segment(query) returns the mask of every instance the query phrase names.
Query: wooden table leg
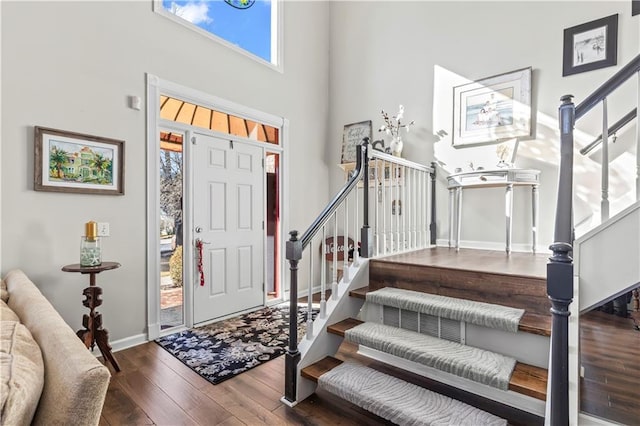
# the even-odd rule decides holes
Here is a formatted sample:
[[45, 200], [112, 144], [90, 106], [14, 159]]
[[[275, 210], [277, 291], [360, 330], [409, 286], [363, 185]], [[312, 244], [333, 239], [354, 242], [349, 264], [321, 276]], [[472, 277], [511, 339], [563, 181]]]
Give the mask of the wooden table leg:
[[117, 372], [121, 372], [119, 365], [114, 357], [112, 353], [112, 349], [108, 342], [108, 331], [105, 329], [97, 329], [95, 332], [95, 340], [97, 345], [101, 352], [104, 359], [112, 364], [112, 365]]
[[102, 289], [95, 285], [95, 274], [91, 274], [90, 287], [85, 288], [83, 291], [84, 298], [83, 305], [90, 309], [90, 313], [83, 316], [83, 325], [86, 329], [80, 330], [76, 333], [88, 349], [94, 350], [96, 344], [106, 362], [109, 361], [118, 373], [120, 368], [112, 353], [112, 349], [108, 342], [108, 331], [102, 328], [102, 316], [94, 309], [102, 304], [101, 296], [102, 294]]

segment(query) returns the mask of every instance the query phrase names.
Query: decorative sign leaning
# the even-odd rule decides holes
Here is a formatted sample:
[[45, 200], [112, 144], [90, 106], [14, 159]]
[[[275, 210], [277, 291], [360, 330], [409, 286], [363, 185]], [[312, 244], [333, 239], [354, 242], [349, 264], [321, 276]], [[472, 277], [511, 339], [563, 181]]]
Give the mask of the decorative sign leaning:
[[356, 162], [356, 146], [362, 143], [363, 139], [367, 136], [371, 142], [372, 140], [372, 120], [349, 124], [344, 126], [343, 135], [341, 160], [341, 164], [352, 162]]
[[120, 195], [124, 195], [124, 141], [36, 126], [34, 130], [35, 142], [34, 190], [39, 191]]
[[350, 252], [354, 249], [354, 243], [353, 239], [349, 238], [347, 240], [347, 247], [345, 248], [345, 236], [337, 236], [337, 245], [334, 241], [334, 237], [330, 237], [326, 238], [323, 248], [323, 253], [327, 261], [332, 261], [335, 253], [339, 262], [344, 260], [345, 249], [346, 250], [348, 257]]
[[532, 136], [531, 85], [532, 68], [528, 67], [454, 87], [454, 109], [452, 143], [456, 147], [497, 143], [511, 138]]
[[589, 71], [615, 65], [617, 64], [617, 48], [618, 14], [610, 16], [565, 29], [563, 45], [563, 76]]

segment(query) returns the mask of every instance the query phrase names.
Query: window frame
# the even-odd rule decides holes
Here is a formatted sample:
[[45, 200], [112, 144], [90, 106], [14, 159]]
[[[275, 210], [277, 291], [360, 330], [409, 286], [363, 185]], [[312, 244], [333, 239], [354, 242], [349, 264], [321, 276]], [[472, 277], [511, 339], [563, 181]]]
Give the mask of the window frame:
[[271, 0], [272, 13], [271, 14], [271, 38], [270, 42], [271, 50], [271, 62], [268, 61], [230, 42], [223, 38], [203, 29], [196, 25], [166, 10], [162, 4], [162, 0], [153, 0], [153, 11], [158, 14], [170, 20], [212, 40], [259, 63], [277, 71], [283, 74], [282, 61], [282, 8], [283, 2], [280, 0]]

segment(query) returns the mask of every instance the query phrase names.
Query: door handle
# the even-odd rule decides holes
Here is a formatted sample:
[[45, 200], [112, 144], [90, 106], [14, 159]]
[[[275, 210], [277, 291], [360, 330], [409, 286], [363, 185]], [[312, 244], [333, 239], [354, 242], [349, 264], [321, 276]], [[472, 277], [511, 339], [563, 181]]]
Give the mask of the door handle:
[[195, 229], [196, 234], [197, 233], [201, 233], [202, 232], [202, 228], [199, 226], [198, 225]]

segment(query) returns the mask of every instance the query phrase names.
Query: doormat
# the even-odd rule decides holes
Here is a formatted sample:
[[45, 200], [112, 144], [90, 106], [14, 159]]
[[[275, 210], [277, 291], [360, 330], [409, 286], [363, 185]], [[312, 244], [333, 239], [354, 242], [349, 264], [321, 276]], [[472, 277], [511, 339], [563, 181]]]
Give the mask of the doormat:
[[[284, 354], [288, 345], [289, 327], [289, 304], [265, 308], [216, 323], [191, 329], [165, 336], [154, 341], [190, 368], [213, 384], [218, 384], [250, 369]], [[306, 307], [298, 306], [298, 342], [303, 338], [306, 330], [307, 312]], [[315, 319], [318, 311], [313, 308], [311, 316]]]

